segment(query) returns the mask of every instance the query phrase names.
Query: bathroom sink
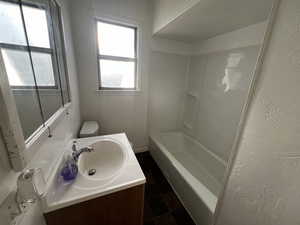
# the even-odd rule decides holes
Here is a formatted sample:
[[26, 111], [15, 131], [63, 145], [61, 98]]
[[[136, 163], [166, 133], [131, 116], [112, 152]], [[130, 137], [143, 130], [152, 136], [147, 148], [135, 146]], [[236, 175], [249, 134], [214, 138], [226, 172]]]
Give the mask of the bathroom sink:
[[124, 165], [125, 159], [125, 152], [120, 144], [115, 141], [111, 139], [104, 139], [96, 142], [90, 145], [94, 150], [89, 153], [85, 153], [81, 154], [78, 163], [79, 173], [88, 179], [95, 180], [108, 180], [117, 175]]
[[[46, 197], [42, 200], [43, 209], [46, 213], [75, 204], [93, 199], [143, 184], [146, 182], [145, 177], [136, 158], [126, 134], [123, 133], [117, 134], [76, 139], [78, 149], [87, 147], [91, 147], [95, 150], [91, 152], [84, 152], [79, 156], [78, 165], [79, 172], [76, 179], [72, 182], [68, 183], [61, 183], [61, 179], [57, 179], [57, 172], [53, 173], [50, 179]], [[73, 141], [72, 140], [65, 153], [65, 155], [70, 155]], [[64, 157], [61, 157], [61, 162], [57, 164], [60, 165], [63, 161]]]

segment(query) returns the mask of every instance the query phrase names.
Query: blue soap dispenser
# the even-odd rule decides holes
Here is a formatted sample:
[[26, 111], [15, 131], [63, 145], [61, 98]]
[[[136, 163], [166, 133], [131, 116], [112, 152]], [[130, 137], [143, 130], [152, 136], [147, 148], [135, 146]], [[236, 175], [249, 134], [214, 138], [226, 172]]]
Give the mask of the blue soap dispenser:
[[69, 182], [73, 181], [77, 177], [78, 171], [78, 167], [76, 162], [73, 158], [72, 156], [68, 155], [61, 170], [60, 176], [61, 175], [63, 177], [64, 181]]

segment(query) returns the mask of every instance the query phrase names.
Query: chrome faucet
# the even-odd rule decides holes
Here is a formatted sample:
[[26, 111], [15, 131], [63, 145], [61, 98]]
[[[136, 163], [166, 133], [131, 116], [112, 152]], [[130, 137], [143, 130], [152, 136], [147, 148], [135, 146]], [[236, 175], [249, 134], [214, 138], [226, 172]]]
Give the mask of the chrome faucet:
[[91, 147], [85, 147], [78, 150], [77, 151], [76, 141], [74, 141], [72, 147], [72, 156], [75, 162], [77, 162], [81, 154], [85, 152], [91, 152], [95, 150]]

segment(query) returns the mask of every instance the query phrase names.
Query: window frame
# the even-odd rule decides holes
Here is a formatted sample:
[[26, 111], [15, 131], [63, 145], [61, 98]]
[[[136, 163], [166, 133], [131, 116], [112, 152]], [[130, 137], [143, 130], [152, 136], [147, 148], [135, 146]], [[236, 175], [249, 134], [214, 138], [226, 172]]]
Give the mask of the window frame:
[[[50, 55], [51, 57], [52, 66], [54, 79], [54, 85], [37, 85], [39, 86], [31, 85], [26, 85], [22, 86], [20, 85], [14, 86], [16, 85], [11, 85], [12, 90], [33, 90], [37, 88], [39, 89], [54, 90], [59, 90], [59, 70], [57, 62], [58, 59], [57, 59], [55, 47], [54, 32], [51, 24], [52, 20], [50, 10], [52, 9], [46, 5], [39, 1], [34, 2], [31, 0], [23, 0], [22, 5], [39, 9], [41, 9], [45, 10], [47, 22], [48, 33], [50, 48], [31, 46], [17, 44], [1, 43], [0, 41], [0, 48], [11, 50], [16, 50], [25, 52], [38, 53], [42, 53]], [[1, 1], [10, 3], [15, 4], [19, 7], [19, 3], [20, 4], [18, 0], [0, 0]]]
[[[98, 90], [103, 91], [101, 90], [108, 91], [126, 91], [126, 90], [130, 91], [134, 91], [138, 90], [138, 53], [137, 49], [138, 41], [138, 27], [134, 25], [130, 25], [120, 22], [97, 18], [95, 23], [96, 25], [96, 33], [97, 59], [98, 81]], [[116, 56], [106, 55], [102, 55], [100, 51], [100, 48], [98, 40], [99, 31], [98, 28], [98, 22], [100, 22], [117, 26], [129, 28], [134, 30], [134, 58]], [[134, 62], [134, 86], [133, 88], [111, 87], [102, 87], [101, 76], [100, 59], [115, 61], [120, 62]]]

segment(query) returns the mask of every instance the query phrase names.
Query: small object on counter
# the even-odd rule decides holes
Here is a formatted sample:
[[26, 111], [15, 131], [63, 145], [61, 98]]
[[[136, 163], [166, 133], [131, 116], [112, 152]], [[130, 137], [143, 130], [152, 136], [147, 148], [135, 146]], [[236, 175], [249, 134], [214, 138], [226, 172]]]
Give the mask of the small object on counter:
[[65, 182], [66, 181], [68, 182], [74, 180], [77, 176], [78, 172], [78, 168], [77, 164], [74, 159], [70, 156], [67, 156], [67, 158], [63, 167], [60, 174], [63, 178]]

